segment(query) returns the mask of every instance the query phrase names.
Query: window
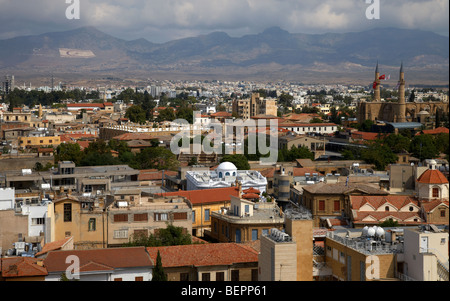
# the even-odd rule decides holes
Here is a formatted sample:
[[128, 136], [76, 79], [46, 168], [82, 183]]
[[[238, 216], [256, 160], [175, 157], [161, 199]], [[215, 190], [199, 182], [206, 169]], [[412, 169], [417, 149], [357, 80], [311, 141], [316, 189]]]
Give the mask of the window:
[[166, 213], [155, 213], [154, 216], [154, 220], [157, 221], [167, 221], [168, 219], [168, 214]]
[[385, 211], [389, 211], [390, 210], [389, 206], [385, 206]]
[[136, 278], [135, 276], [135, 281], [143, 281], [143, 276], [137, 276]]
[[84, 192], [87, 193], [93, 192], [92, 191], [92, 185], [85, 185], [84, 188]]
[[249, 205], [245, 205], [245, 213], [249, 213]]
[[192, 222], [195, 223], [195, 219], [196, 217], [195, 213], [196, 213], [194, 209], [192, 212]]
[[148, 215], [147, 213], [144, 213], [140, 214], [134, 214], [134, 219], [135, 223], [137, 221], [148, 221]]
[[70, 237], [71, 236], [71, 232], [70, 231], [66, 231], [65, 233], [65, 237]]
[[122, 229], [124, 230], [115, 230], [114, 232], [114, 236], [112, 236], [116, 239], [128, 238], [128, 230], [126, 229]]
[[334, 203], [334, 211], [340, 211], [340, 202], [339, 200], [335, 200]]
[[440, 213], [440, 217], [445, 217], [446, 215], [446, 211], [445, 210], [441, 210]]
[[342, 252], [340, 252], [340, 262], [343, 264], [345, 264], [345, 254]]
[[319, 200], [319, 211], [325, 211], [325, 201], [323, 200]]
[[251, 281], [258, 281], [258, 269], [252, 269], [251, 272]]
[[216, 272], [216, 281], [223, 281], [225, 280], [224, 276], [224, 272]]
[[231, 273], [231, 281], [239, 281], [239, 270], [232, 270]]
[[432, 197], [435, 198], [439, 198], [439, 188], [432, 188]]
[[72, 220], [72, 205], [71, 203], [67, 203], [65, 204], [64, 205], [64, 222], [71, 222]]
[[189, 281], [189, 273], [180, 273], [180, 281]]
[[258, 239], [258, 229], [252, 229], [252, 240], [254, 241]]
[[96, 219], [94, 218], [90, 218], [89, 220], [88, 227], [88, 231], [96, 231]]
[[187, 220], [188, 216], [187, 218], [187, 212], [177, 212], [173, 214], [173, 219], [176, 220]]
[[128, 220], [128, 214], [115, 214], [114, 217], [114, 222], [127, 222]]
[[202, 281], [210, 281], [210, 273], [202, 273]]
[[329, 246], [327, 246], [326, 249], [326, 256], [328, 257], [332, 257], [332, 248]]
[[44, 225], [45, 223], [45, 218], [32, 218], [32, 225]]
[[205, 213], [204, 218], [205, 216], [205, 221], [209, 221], [210, 219], [210, 209], [205, 209]]

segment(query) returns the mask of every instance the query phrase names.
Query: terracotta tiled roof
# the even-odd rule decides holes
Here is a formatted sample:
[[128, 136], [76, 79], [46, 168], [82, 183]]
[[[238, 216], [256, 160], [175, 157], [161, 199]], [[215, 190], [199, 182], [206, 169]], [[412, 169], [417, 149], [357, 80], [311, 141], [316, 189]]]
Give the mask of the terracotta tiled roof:
[[293, 169], [294, 177], [305, 176], [305, 173], [309, 173], [311, 176], [314, 173], [322, 174], [317, 171], [317, 170], [309, 168], [294, 167]]
[[258, 262], [258, 254], [256, 250], [248, 246], [235, 243], [216, 243], [212, 244], [197, 244], [177, 246], [161, 247], [150, 247], [146, 249], [155, 263], [156, 261], [157, 253], [160, 252], [161, 259], [163, 267], [200, 266], [229, 265], [239, 263]]
[[370, 204], [375, 210], [387, 203], [391, 204], [393, 206], [399, 210], [407, 205], [412, 204], [419, 207], [419, 203], [417, 199], [406, 195], [388, 195], [382, 196], [371, 195], [367, 196], [350, 196], [350, 202], [353, 210], [359, 210], [362, 206], [366, 204]]
[[351, 133], [352, 140], [353, 139], [370, 140], [374, 140], [378, 139], [379, 135], [379, 133], [368, 132], [356, 131], [355, 131]]
[[[418, 212], [394, 212], [387, 211], [383, 212], [358, 212], [354, 218], [353, 222], [357, 224], [362, 223], [372, 223], [377, 224], [387, 219], [392, 218], [401, 222], [402, 223], [418, 224], [423, 223], [423, 221], [420, 216]], [[367, 217], [375, 219], [372, 221], [368, 220], [364, 221]], [[418, 221], [414, 221], [415, 218]]]
[[446, 201], [442, 200], [431, 200], [433, 201], [426, 202], [422, 202], [422, 204], [421, 205], [426, 213], [433, 211], [433, 210], [441, 205], [443, 205], [447, 207], [449, 207], [449, 202], [447, 199]]
[[35, 254], [35, 256], [39, 256], [43, 254], [47, 253], [51, 251], [58, 250], [65, 246], [70, 240], [73, 240], [73, 237], [67, 237], [67, 238], [60, 240], [48, 243], [44, 245], [41, 251]]
[[228, 187], [224, 188], [207, 189], [199, 190], [194, 190], [186, 191], [182, 190], [175, 192], [171, 192], [160, 194], [158, 195], [167, 196], [179, 196], [187, 198], [193, 205], [198, 204], [218, 203], [229, 202], [231, 201], [231, 196], [239, 197], [239, 190], [235, 187]]
[[[439, 127], [439, 128], [427, 130], [422, 130], [421, 132], [424, 134], [429, 134], [433, 135], [434, 134], [438, 134], [442, 133], [449, 134], [449, 129], [444, 127]], [[416, 135], [420, 135], [420, 132], [416, 134]]]
[[44, 276], [48, 275], [46, 268], [37, 264], [38, 261], [42, 261], [40, 259], [27, 257], [14, 257], [10, 258], [0, 258], [1, 266], [1, 276], [5, 278], [16, 277], [23, 277]]
[[115, 248], [103, 249], [81, 250], [53, 251], [49, 253], [44, 262], [49, 273], [65, 271], [70, 264], [65, 263], [67, 256], [74, 255], [80, 259], [80, 268], [84, 266], [86, 271], [100, 270], [121, 268], [144, 267], [152, 267], [153, 263], [150, 257], [144, 247], [132, 247], [128, 248]]
[[369, 195], [388, 195], [388, 193], [382, 190], [366, 184], [354, 183], [344, 184], [346, 183], [329, 184], [321, 182], [317, 184], [308, 185], [302, 188], [306, 191], [316, 194], [345, 194], [350, 193], [354, 191], [360, 191], [365, 193]]
[[444, 175], [443, 173], [438, 170], [434, 170], [430, 169], [422, 173], [422, 175], [418, 178], [417, 182], [421, 183], [432, 184], [444, 184], [449, 183], [447, 179]]
[[[162, 171], [155, 170], [149, 171], [147, 171], [141, 170], [139, 175], [138, 176], [138, 180], [141, 181], [147, 181], [162, 180]], [[166, 171], [168, 170], [164, 171], [164, 175], [171, 176], [175, 176], [179, 173], [178, 172], [172, 171]]]

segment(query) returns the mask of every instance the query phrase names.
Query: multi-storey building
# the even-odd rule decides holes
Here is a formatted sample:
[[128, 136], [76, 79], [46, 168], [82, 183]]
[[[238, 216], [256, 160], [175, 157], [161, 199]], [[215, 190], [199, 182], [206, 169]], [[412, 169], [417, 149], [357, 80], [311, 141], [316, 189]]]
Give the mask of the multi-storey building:
[[261, 115], [270, 116], [277, 116], [277, 101], [274, 99], [269, 99], [261, 98], [259, 93], [253, 93], [250, 99], [238, 99], [234, 100], [233, 105], [233, 112], [245, 120], [249, 119], [255, 116]]

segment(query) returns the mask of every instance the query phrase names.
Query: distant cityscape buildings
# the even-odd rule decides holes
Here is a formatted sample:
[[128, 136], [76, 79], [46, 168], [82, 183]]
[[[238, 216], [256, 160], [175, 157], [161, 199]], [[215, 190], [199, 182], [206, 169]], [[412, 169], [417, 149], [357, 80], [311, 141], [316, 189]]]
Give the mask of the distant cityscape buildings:
[[[172, 281], [449, 281], [449, 162], [444, 150], [449, 135], [448, 122], [448, 91], [420, 90], [407, 85], [405, 68], [401, 64], [398, 85], [387, 93], [383, 85], [385, 77], [377, 64], [371, 87], [351, 85], [310, 85], [286, 82], [261, 83], [252, 81], [193, 81], [147, 80], [135, 85], [103, 83], [92, 87], [63, 84], [38, 87], [16, 85], [14, 76], [7, 76], [2, 83], [2, 98], [0, 105], [0, 281], [34, 280], [41, 281], [60, 281], [67, 266], [67, 255], [76, 255], [80, 261], [80, 281], [149, 281], [157, 277], [156, 266]], [[253, 129], [245, 129], [242, 135], [232, 132], [232, 142], [220, 144], [228, 153], [189, 152], [195, 138], [204, 139], [213, 137], [212, 126], [238, 119], [267, 122], [258, 131], [277, 134], [277, 161], [270, 164], [261, 161], [261, 153], [237, 152], [237, 144], [247, 140]], [[7, 96], [14, 88], [43, 95], [72, 95], [56, 101], [38, 102], [25, 100], [12, 106]], [[178, 155], [171, 152], [170, 145], [176, 135], [187, 128], [189, 144]], [[408, 140], [421, 139], [419, 153], [405, 146], [400, 138]], [[376, 160], [395, 147], [384, 165]], [[435, 151], [425, 153], [427, 140], [434, 141]], [[193, 119], [185, 128], [174, 119]], [[387, 138], [399, 138], [390, 147]], [[269, 120], [277, 120], [272, 129]]]

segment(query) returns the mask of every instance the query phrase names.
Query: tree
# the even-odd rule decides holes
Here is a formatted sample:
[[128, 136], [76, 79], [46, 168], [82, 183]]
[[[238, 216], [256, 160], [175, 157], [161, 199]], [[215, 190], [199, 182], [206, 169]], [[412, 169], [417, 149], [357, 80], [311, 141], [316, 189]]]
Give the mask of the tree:
[[79, 144], [75, 143], [65, 143], [59, 145], [56, 150], [55, 158], [55, 162], [62, 161], [71, 161], [75, 163], [77, 165], [79, 165], [84, 156], [84, 154], [81, 150]]
[[153, 269], [152, 277], [152, 281], [167, 281], [167, 276], [164, 272], [164, 270], [162, 264], [161, 258], [159, 250], [158, 250], [157, 254], [156, 263]]
[[172, 121], [176, 119], [176, 116], [174, 111], [172, 108], [168, 107], [160, 111], [157, 119], [160, 121]]
[[221, 158], [221, 163], [224, 162], [230, 162], [234, 164], [237, 168], [239, 170], [249, 170], [250, 168], [250, 164], [249, 166], [248, 159], [242, 154], [232, 154], [227, 155], [224, 155], [222, 159]]
[[390, 219], [388, 219], [379, 224], [380, 227], [398, 227], [399, 225], [398, 221], [394, 221], [391, 217]]
[[435, 144], [434, 140], [432, 136], [427, 134], [424, 134], [420, 135], [414, 136], [411, 142], [410, 147], [410, 151], [413, 155], [413, 156], [418, 158], [419, 160], [430, 159], [437, 157], [439, 154], [439, 152]]
[[143, 108], [139, 105], [133, 105], [126, 110], [125, 117], [129, 119], [131, 122], [138, 123], [142, 124], [146, 122], [146, 113]]
[[138, 169], [151, 169], [155, 168], [159, 170], [176, 170], [179, 164], [176, 155], [172, 153], [170, 149], [159, 147], [151, 147], [143, 150], [140, 153], [136, 154], [135, 158], [132, 163], [128, 164], [132, 167]]
[[390, 147], [385, 144], [383, 144], [381, 140], [377, 140], [374, 142], [367, 144], [367, 148], [361, 150], [361, 159], [365, 161], [370, 164], [374, 164], [377, 170], [385, 170], [386, 166], [390, 164], [395, 163], [398, 159], [397, 155], [392, 151]]
[[399, 134], [392, 134], [388, 136], [384, 139], [384, 143], [391, 148], [394, 153], [400, 153], [400, 152], [409, 150], [410, 143], [410, 139]]

